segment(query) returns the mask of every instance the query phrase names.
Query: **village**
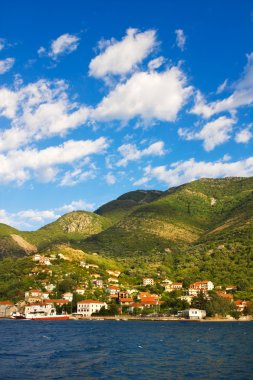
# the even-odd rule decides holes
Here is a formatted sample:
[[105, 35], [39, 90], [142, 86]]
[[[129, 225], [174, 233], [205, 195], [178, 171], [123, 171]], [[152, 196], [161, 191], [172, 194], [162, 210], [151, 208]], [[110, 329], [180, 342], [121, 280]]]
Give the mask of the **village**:
[[[0, 318], [31, 319], [93, 319], [109, 319], [113, 318], [136, 319], [171, 319], [204, 320], [209, 317], [217, 318], [221, 317], [225, 320], [250, 320], [252, 316], [252, 302], [242, 299], [235, 298], [238, 286], [234, 285], [222, 286], [214, 283], [209, 279], [195, 282], [185, 286], [183, 282], [176, 282], [166, 278], [143, 277], [140, 283], [135, 285], [128, 284], [119, 270], [102, 268], [97, 264], [89, 263], [85, 260], [80, 260], [75, 264], [86, 274], [83, 281], [78, 283], [78, 285], [64, 290], [63, 286], [59, 292], [59, 273], [54, 273], [55, 261], [63, 263], [68, 260], [63, 254], [47, 256], [36, 254], [31, 258], [35, 265], [29, 275], [36, 287], [27, 289], [18, 301], [6, 300], [0, 301]], [[212, 305], [213, 299], [219, 303], [219, 308], [214, 309], [212, 316], [205, 305]], [[68, 282], [68, 278], [71, 273], [66, 273], [60, 277], [62, 284]]]

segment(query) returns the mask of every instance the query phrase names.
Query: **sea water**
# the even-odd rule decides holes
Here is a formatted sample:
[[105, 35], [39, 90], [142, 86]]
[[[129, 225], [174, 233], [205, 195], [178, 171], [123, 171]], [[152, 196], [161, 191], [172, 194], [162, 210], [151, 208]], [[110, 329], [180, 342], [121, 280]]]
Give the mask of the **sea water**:
[[113, 321], [42, 321], [0, 320], [0, 379], [38, 380], [51, 379], [102, 379], [106, 380], [115, 379], [212, 379], [216, 380], [221, 379], [253, 379], [253, 324], [244, 322], [211, 322], [207, 323], [191, 322]]

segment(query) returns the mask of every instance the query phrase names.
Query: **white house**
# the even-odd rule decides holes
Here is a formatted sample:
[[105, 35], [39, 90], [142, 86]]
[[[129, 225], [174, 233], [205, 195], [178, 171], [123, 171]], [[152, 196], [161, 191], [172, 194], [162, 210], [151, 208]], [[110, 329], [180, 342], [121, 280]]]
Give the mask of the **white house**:
[[73, 298], [73, 293], [69, 292], [67, 292], [63, 294], [62, 297], [64, 299], [70, 301], [68, 302], [72, 302]]
[[189, 295], [194, 296], [196, 296], [201, 293], [205, 293], [205, 294], [209, 291], [213, 290], [214, 288], [214, 284], [210, 281], [199, 281], [194, 283], [189, 286]]
[[154, 279], [153, 278], [149, 278], [145, 277], [147, 278], [143, 278], [143, 285], [145, 286], [150, 285], [154, 285]]
[[106, 271], [110, 276], [119, 277], [119, 275], [122, 273], [119, 271], [115, 271], [117, 270], [113, 271], [115, 270], [106, 270]]
[[85, 293], [85, 289], [83, 288], [79, 288], [79, 287], [75, 289], [75, 292], [80, 295], [83, 295]]
[[183, 286], [183, 283], [181, 282], [171, 282], [171, 283], [164, 285], [165, 291], [167, 292], [171, 292], [177, 290], [182, 290]]
[[99, 279], [95, 279], [97, 280], [93, 280], [95, 281], [93, 282], [95, 286], [95, 287], [99, 288], [103, 288], [103, 280]]
[[178, 316], [182, 316], [186, 318], [193, 319], [202, 319], [206, 317], [206, 312], [207, 311], [198, 309], [192, 308], [178, 312]]
[[108, 286], [108, 289], [107, 287], [106, 292], [110, 294], [110, 295], [114, 295], [118, 294], [119, 290], [120, 292], [120, 287], [115, 285], [110, 285], [112, 286]]
[[77, 303], [77, 313], [87, 317], [89, 317], [94, 313], [99, 312], [102, 307], [103, 307], [107, 308], [107, 304], [104, 302], [99, 301], [90, 299], [86, 299], [88, 300], [84, 300]]

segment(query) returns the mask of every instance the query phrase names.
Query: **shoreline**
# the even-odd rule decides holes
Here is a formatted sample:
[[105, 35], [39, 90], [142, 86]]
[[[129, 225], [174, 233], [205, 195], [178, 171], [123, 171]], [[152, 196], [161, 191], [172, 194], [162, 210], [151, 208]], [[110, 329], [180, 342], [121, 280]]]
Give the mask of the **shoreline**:
[[161, 317], [146, 317], [118, 316], [112, 317], [108, 316], [102, 317], [96, 317], [92, 316], [94, 317], [86, 317], [76, 318], [70, 317], [70, 320], [75, 320], [96, 321], [118, 321], [122, 322], [127, 321], [147, 321], [168, 322], [199, 322], [203, 323], [216, 322], [253, 322], [253, 318], [241, 319], [216, 318], [200, 319], [186, 319], [182, 318], [178, 319], [179, 318]]

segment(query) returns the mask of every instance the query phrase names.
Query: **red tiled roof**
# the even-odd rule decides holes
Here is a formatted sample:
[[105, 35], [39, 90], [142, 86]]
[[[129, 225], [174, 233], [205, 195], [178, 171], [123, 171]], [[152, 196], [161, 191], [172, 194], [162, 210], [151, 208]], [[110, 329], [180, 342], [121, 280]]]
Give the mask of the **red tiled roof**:
[[44, 303], [53, 303], [64, 304], [69, 303], [69, 301], [64, 299], [48, 299], [44, 300]]
[[233, 295], [231, 294], [225, 294], [227, 293], [220, 291], [218, 291], [216, 292], [218, 296], [223, 298], [227, 298], [231, 300], [233, 299]]
[[133, 300], [133, 298], [120, 298], [119, 301], [124, 303], [125, 302], [132, 302]]
[[35, 289], [30, 289], [29, 292], [34, 292], [41, 293], [41, 290]]
[[78, 302], [80, 305], [80, 303], [83, 304], [88, 304], [93, 303], [97, 304], [101, 304], [105, 303], [97, 300], [87, 299], [88, 300], [83, 300]]
[[0, 305], [5, 305], [14, 306], [14, 305], [11, 301], [7, 300], [5, 301], [0, 301]]

